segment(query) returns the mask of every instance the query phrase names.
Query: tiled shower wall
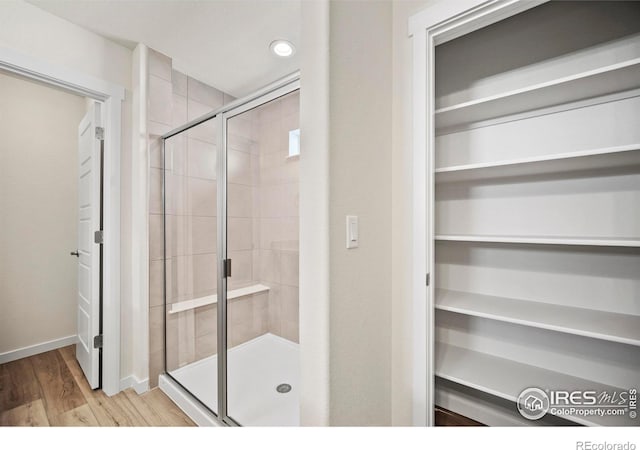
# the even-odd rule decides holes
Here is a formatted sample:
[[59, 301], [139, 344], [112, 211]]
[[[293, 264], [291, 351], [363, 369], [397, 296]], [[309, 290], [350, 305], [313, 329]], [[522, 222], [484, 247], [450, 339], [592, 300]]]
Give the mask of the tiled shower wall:
[[[166, 175], [167, 191], [167, 302], [172, 303], [215, 293], [216, 247], [216, 217], [215, 128], [213, 124], [206, 124], [172, 139], [167, 147]], [[206, 113], [219, 108], [233, 98], [173, 69], [171, 59], [149, 48], [148, 99], [147, 105], [150, 165], [150, 215], [149, 219], [150, 237], [150, 309], [149, 313], [150, 347], [149, 374], [151, 387], [157, 384], [158, 374], [162, 371], [164, 347], [163, 332], [165, 310], [163, 304], [163, 259], [162, 176], [162, 141], [158, 138], [166, 132]], [[191, 362], [197, 358], [215, 353], [216, 322], [214, 308], [206, 307], [177, 314], [167, 314], [167, 363], [170, 369]]]
[[[298, 341], [297, 310], [297, 238], [297, 160], [286, 158], [284, 136], [292, 125], [297, 128], [297, 99], [282, 100], [261, 110], [253, 111], [230, 120], [228, 162], [228, 208], [229, 256], [233, 261], [233, 275], [229, 283], [230, 289], [262, 282], [272, 288], [269, 292], [243, 297], [229, 301], [229, 343], [231, 347], [268, 332]], [[216, 293], [216, 127], [212, 121], [167, 140], [167, 157], [165, 170], [167, 203], [167, 303], [179, 302]], [[155, 386], [163, 365], [163, 324], [165, 311], [163, 306], [162, 155], [160, 136], [174, 128], [222, 106], [232, 100], [231, 96], [172, 69], [171, 59], [149, 49], [148, 100], [148, 119], [150, 174], [150, 317], [150, 386]], [[167, 314], [167, 369], [171, 370], [216, 353], [216, 304], [174, 314]]]
[[263, 106], [255, 112], [255, 136], [259, 151], [259, 188], [255, 191], [260, 200], [254, 204], [254, 216], [258, 222], [259, 237], [257, 241], [260, 281], [270, 287], [269, 306], [269, 332], [298, 343], [299, 335], [298, 313], [299, 247], [299, 162], [297, 156], [289, 157], [289, 131], [299, 129], [299, 93], [295, 92]]

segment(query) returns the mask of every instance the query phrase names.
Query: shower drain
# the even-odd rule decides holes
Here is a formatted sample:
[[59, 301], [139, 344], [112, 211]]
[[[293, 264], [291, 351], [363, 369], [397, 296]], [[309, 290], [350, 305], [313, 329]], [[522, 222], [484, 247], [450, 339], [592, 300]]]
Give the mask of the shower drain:
[[276, 388], [277, 392], [282, 393], [286, 393], [290, 392], [292, 388], [290, 384], [283, 383], [283, 384], [278, 385]]

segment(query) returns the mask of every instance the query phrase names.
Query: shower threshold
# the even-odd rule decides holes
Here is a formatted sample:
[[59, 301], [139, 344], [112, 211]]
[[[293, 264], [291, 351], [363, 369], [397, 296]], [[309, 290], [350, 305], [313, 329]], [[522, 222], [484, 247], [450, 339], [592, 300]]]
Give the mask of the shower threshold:
[[[243, 426], [299, 426], [299, 381], [300, 377], [298, 344], [272, 334], [267, 333], [228, 350], [228, 415]], [[213, 411], [217, 411], [217, 354], [182, 367], [171, 372], [171, 376]], [[211, 420], [203, 420], [208, 415], [203, 411], [197, 412], [192, 409], [200, 405], [188, 399], [181, 391], [178, 396], [174, 391], [178, 386], [171, 386], [169, 377], [163, 376], [159, 386], [199, 425], [209, 424]], [[290, 390], [281, 388], [282, 385], [290, 385]]]

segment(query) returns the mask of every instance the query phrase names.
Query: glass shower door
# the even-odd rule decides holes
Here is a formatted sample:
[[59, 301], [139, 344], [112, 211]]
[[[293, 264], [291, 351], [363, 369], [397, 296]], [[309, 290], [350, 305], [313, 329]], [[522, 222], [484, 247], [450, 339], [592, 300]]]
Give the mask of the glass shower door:
[[298, 118], [298, 80], [296, 79], [221, 112], [194, 125], [188, 124], [164, 136], [163, 204], [165, 307], [164, 363], [167, 375], [227, 424], [248, 426], [299, 425], [298, 284], [298, 156], [300, 145]]
[[220, 119], [215, 117], [198, 125], [185, 130], [165, 140], [164, 189], [165, 227], [165, 329], [165, 367], [168, 374], [212, 411], [218, 413], [218, 395], [217, 386], [218, 364], [217, 305], [218, 295], [218, 212], [217, 185], [218, 181], [217, 142]]
[[224, 144], [226, 148], [226, 211], [227, 215], [226, 228], [227, 257], [231, 262], [231, 274], [226, 279], [226, 356], [227, 414], [234, 422], [246, 426], [294, 426], [299, 424], [298, 289], [298, 166], [299, 136], [298, 113], [299, 94], [295, 91], [263, 103], [258, 101], [224, 116]]

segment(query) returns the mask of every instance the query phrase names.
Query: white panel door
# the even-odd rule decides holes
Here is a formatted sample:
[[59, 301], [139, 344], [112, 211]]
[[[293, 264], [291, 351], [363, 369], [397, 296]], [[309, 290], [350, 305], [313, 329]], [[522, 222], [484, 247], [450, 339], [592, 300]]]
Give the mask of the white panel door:
[[100, 320], [100, 244], [94, 243], [94, 232], [100, 229], [100, 179], [101, 141], [96, 138], [96, 127], [100, 127], [100, 104], [95, 102], [79, 125], [79, 148], [78, 221], [78, 296], [77, 319], [78, 342], [76, 346], [76, 357], [92, 389], [99, 388], [100, 374], [99, 349], [94, 348], [94, 337], [99, 334]]

